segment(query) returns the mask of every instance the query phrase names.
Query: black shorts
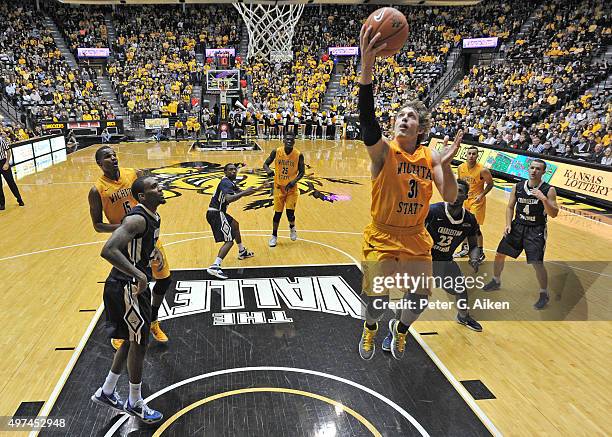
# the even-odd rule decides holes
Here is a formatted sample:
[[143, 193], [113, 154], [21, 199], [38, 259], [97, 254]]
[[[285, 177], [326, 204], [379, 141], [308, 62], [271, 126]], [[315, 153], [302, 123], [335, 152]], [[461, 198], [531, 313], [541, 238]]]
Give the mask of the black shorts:
[[509, 256], [516, 259], [524, 249], [526, 255], [527, 261], [530, 264], [543, 262], [546, 243], [547, 231], [546, 225], [528, 226], [514, 221], [511, 226], [511, 232], [507, 235], [503, 237], [498, 246], [497, 252]]
[[109, 278], [105, 282], [103, 298], [105, 307], [106, 319], [106, 330], [110, 338], [121, 339], [130, 341], [134, 341], [141, 345], [148, 344], [151, 320], [151, 292], [148, 287], [144, 292], [137, 296], [132, 295], [130, 282]]
[[221, 211], [213, 211], [209, 210], [206, 215], [206, 219], [210, 225], [216, 242], [224, 242], [233, 241], [235, 237], [232, 225], [234, 221], [233, 217], [228, 214]]

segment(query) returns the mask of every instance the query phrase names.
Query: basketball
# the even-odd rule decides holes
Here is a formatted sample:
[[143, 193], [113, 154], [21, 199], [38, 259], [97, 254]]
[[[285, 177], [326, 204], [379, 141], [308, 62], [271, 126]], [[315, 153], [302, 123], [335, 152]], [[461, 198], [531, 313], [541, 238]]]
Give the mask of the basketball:
[[382, 35], [378, 41], [377, 46], [387, 42], [387, 46], [383, 51], [379, 52], [377, 56], [384, 57], [392, 56], [399, 52], [405, 43], [408, 37], [409, 29], [406, 18], [403, 13], [392, 7], [384, 7], [373, 12], [366, 20], [366, 26], [372, 26], [370, 38], [374, 37], [379, 31]]

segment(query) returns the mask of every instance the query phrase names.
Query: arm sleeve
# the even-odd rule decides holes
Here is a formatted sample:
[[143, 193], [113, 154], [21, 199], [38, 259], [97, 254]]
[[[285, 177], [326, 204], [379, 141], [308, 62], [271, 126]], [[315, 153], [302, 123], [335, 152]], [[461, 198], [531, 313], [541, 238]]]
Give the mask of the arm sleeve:
[[373, 89], [373, 85], [371, 84], [366, 85], [360, 84], [359, 89], [358, 104], [360, 113], [359, 118], [361, 126], [363, 140], [366, 146], [371, 146], [376, 144], [382, 137], [382, 132], [380, 126], [377, 121], [375, 115]]

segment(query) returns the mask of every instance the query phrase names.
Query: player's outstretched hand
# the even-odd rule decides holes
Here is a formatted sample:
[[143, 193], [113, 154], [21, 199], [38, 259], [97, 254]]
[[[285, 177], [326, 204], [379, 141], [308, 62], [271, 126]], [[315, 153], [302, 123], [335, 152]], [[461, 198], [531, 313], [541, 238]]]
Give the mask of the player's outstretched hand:
[[381, 36], [381, 32], [377, 32], [371, 39], [370, 35], [372, 31], [372, 26], [367, 26], [364, 24], [361, 29], [360, 34], [360, 46], [362, 67], [373, 68], [373, 67], [377, 54], [386, 48], [387, 44], [386, 42], [377, 47], [374, 47]]
[[272, 181], [266, 181], [255, 189], [255, 191], [260, 191], [268, 189], [272, 186]]
[[456, 135], [454, 140], [450, 147], [446, 147], [448, 142], [447, 137], [445, 137], [444, 148], [441, 155], [441, 164], [450, 166], [452, 160], [456, 154], [459, 149], [463, 136], [463, 130], [459, 130]]

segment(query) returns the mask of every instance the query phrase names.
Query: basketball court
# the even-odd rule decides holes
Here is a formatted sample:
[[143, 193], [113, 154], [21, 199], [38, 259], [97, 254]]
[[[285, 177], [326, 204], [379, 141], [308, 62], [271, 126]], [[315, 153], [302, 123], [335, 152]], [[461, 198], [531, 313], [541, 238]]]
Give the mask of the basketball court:
[[[0, 223], [3, 239], [0, 256], [5, 291], [0, 319], [4, 330], [0, 416], [35, 414], [65, 419], [66, 427], [45, 429], [42, 435], [302, 435], [306, 436], [363, 435], [605, 435], [610, 426], [610, 293], [612, 234], [609, 212], [561, 199], [560, 217], [550, 220], [546, 252], [554, 300], [540, 313], [531, 308], [538, 294], [534, 275], [522, 258], [504, 271], [504, 287], [495, 298], [510, 301], [512, 312], [475, 311], [485, 330], [479, 334], [455, 323], [453, 310], [428, 310], [413, 327], [403, 362], [378, 349], [372, 361], [362, 361], [356, 351], [361, 331], [361, 274], [359, 268], [362, 232], [369, 220], [370, 195], [369, 158], [360, 141], [296, 141], [296, 147], [305, 154], [306, 176], [299, 184], [301, 193], [296, 210], [298, 241], [289, 241], [286, 217], [281, 220], [278, 246], [268, 247], [273, 212], [270, 192], [233, 202], [228, 211], [239, 221], [245, 245], [255, 252], [254, 258], [239, 261], [233, 248], [223, 264], [230, 280], [220, 282], [206, 273], [218, 250], [204, 216], [226, 162], [241, 163], [239, 186], [259, 185], [266, 178], [260, 167], [279, 140], [258, 140], [259, 151], [189, 151], [190, 142], [126, 143], [115, 146], [121, 167], [148, 168], [163, 182], [168, 202], [160, 208], [163, 241], [174, 278], [159, 317], [171, 341], [165, 345], [152, 342], [145, 361], [143, 394], [151, 406], [165, 413], [159, 428], [144, 427], [132, 418], [92, 404], [89, 399], [106, 375], [114, 352], [103, 330], [102, 290], [110, 265], [99, 256], [108, 235], [94, 232], [89, 216], [87, 193], [100, 171], [94, 160], [95, 146], [70, 154], [67, 161], [18, 182], [27, 207], [8, 204]], [[496, 180], [496, 188], [488, 195], [487, 218], [483, 229], [487, 259], [491, 262], [503, 229], [509, 183]], [[127, 377], [123, 374], [117, 387], [122, 395], [127, 393]], [[378, 347], [387, 331], [384, 322], [377, 336]], [[434, 298], [450, 300], [442, 290], [435, 289]], [[492, 266], [486, 262], [480, 274], [490, 274]]]

